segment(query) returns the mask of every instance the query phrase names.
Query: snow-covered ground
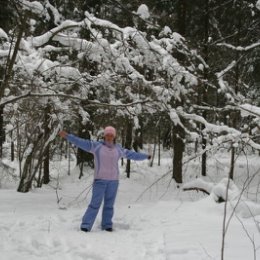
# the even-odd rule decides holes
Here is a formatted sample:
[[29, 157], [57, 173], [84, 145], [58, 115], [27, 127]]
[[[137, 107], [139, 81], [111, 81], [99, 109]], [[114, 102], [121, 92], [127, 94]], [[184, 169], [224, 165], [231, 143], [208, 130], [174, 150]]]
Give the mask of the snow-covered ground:
[[[2, 187], [0, 191], [0, 259], [7, 260], [61, 259], [108, 260], [134, 259], [179, 260], [195, 260], [220, 259], [224, 203], [219, 204], [210, 196], [194, 192], [184, 192], [172, 181], [170, 174], [159, 181], [140, 197], [143, 191], [168, 171], [171, 165], [166, 152], [161, 165], [150, 168], [146, 162], [133, 162], [131, 178], [127, 179], [122, 168], [122, 172], [114, 219], [115, 232], [111, 233], [100, 230], [100, 215], [91, 233], [84, 233], [79, 230], [81, 218], [89, 201], [91, 193], [92, 170], [86, 168], [84, 178], [78, 181], [78, 169], [72, 170], [71, 175], [67, 176], [66, 161], [59, 162], [53, 165], [53, 181], [42, 189], [35, 189], [25, 194], [17, 193], [14, 186], [2, 181]], [[260, 215], [253, 218], [243, 218], [239, 215], [234, 215], [227, 232], [225, 251], [225, 260], [241, 260], [254, 259], [254, 248], [249, 236], [254, 240], [256, 251], [256, 259], [260, 259], [259, 247], [260, 243], [259, 223]], [[235, 182], [240, 188], [248, 173], [252, 175], [260, 166], [259, 156], [251, 155], [248, 160], [244, 157], [238, 157]], [[220, 153], [208, 162], [209, 176], [205, 179], [215, 183], [219, 182], [228, 170], [229, 160], [226, 154]], [[199, 161], [192, 161], [184, 167], [184, 178], [186, 182], [194, 179], [199, 172]], [[258, 174], [243, 195], [253, 200], [258, 201], [257, 193], [260, 174]], [[232, 208], [228, 205], [228, 216], [232, 213]], [[57, 193], [60, 200], [57, 204]]]

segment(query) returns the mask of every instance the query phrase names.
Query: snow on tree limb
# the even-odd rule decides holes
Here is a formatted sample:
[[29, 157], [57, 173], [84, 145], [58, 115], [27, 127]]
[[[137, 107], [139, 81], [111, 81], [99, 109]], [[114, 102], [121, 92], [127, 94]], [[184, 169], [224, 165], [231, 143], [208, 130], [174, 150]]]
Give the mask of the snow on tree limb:
[[[173, 88], [173, 94], [180, 100], [180, 94], [185, 95], [187, 91], [182, 85], [181, 82], [183, 78], [187, 86], [197, 85], [197, 81], [196, 77], [190, 73], [182, 66], [178, 62], [169, 52], [170, 51], [178, 46], [183, 46], [183, 38], [175, 33], [175, 36], [170, 39], [165, 38], [158, 40], [154, 39], [149, 42], [141, 32], [134, 28], [128, 27], [122, 28], [106, 20], [97, 18], [85, 11], [86, 18], [82, 22], [66, 21], [42, 35], [32, 38], [32, 45], [35, 47], [40, 47], [46, 44], [51, 40], [58, 41], [61, 45], [72, 48], [79, 51], [89, 51], [89, 57], [94, 61], [99, 61], [99, 59], [107, 59], [107, 63], [115, 63], [115, 69], [119, 69], [119, 72], [125, 71], [133, 81], [142, 80], [144, 84], [149, 84], [143, 75], [130, 63], [131, 57], [126, 57], [124, 53], [121, 57], [118, 48], [115, 44], [104, 44], [104, 39], [97, 39], [93, 42], [90, 42], [83, 39], [76, 38], [62, 32], [70, 29], [83, 27], [88, 28], [93, 35], [96, 33], [92, 30], [92, 25], [110, 29], [120, 33], [120, 43], [123, 39], [125, 46], [130, 45], [127, 41], [131, 40], [135, 42], [137, 51], [143, 53], [145, 61], [149, 66], [153, 65], [157, 70], [159, 66], [155, 64], [160, 63], [159, 69], [167, 71], [167, 74], [173, 78], [171, 83]], [[118, 55], [111, 60], [111, 55]], [[166, 46], [165, 48], [161, 46]]]
[[81, 25], [77, 22], [69, 20], [66, 20], [58, 26], [54, 28], [42, 35], [35, 37], [32, 38], [32, 43], [33, 47], [40, 47], [44, 45], [50, 41], [54, 36], [63, 31], [69, 29], [75, 28], [80, 26]]
[[[205, 126], [204, 133], [214, 134], [214, 139], [219, 144], [225, 142], [234, 143], [242, 140], [253, 147], [260, 147], [248, 137], [241, 138], [241, 132], [226, 125], [219, 125], [210, 123], [204, 118], [195, 114], [186, 113], [187, 108], [179, 109], [174, 108], [175, 100], [182, 101], [189, 98], [189, 93], [194, 93], [193, 87], [198, 84], [198, 78], [191, 68], [193, 64], [185, 65], [177, 59], [176, 50], [186, 55], [196, 56], [204, 67], [208, 67], [204, 60], [197, 54], [192, 53], [187, 46], [184, 39], [180, 34], [170, 32], [170, 35], [157, 38], [153, 36], [148, 38], [145, 32], [140, 31], [133, 27], [121, 27], [107, 20], [100, 19], [85, 11], [85, 18], [79, 22], [67, 20], [41, 35], [34, 37], [24, 38], [19, 57], [16, 64], [18, 70], [24, 69], [29, 75], [28, 82], [33, 81], [51, 89], [56, 83], [59, 90], [47, 93], [19, 93], [16, 97], [10, 96], [1, 100], [0, 107], [27, 97], [53, 97], [80, 102], [84, 102], [84, 107], [92, 106], [101, 107], [127, 108], [132, 113], [130, 108], [136, 105], [152, 103], [153, 109], [167, 112], [173, 124], [182, 126], [187, 134], [194, 135], [182, 123], [182, 119], [195, 122]], [[233, 98], [235, 95], [224, 79], [225, 75], [236, 66], [237, 61], [232, 61], [226, 68], [216, 74], [222, 92], [230, 92]], [[53, 52], [60, 52], [74, 50], [78, 60], [74, 63], [65, 59], [52, 61], [50, 57]], [[222, 111], [250, 110], [251, 114], [257, 115], [255, 110], [250, 109], [244, 105], [238, 106], [227, 106], [223, 108], [212, 108], [194, 105], [195, 109]], [[87, 65], [94, 67], [94, 76], [82, 68], [79, 60], [86, 61]], [[79, 38], [81, 28], [87, 29], [90, 36], [88, 40]], [[93, 87], [95, 94], [93, 99], [98, 96], [97, 100], [87, 100], [90, 87]], [[56, 42], [59, 47], [48, 45], [51, 41]], [[145, 91], [135, 90], [135, 85], [146, 90]], [[146, 77], [146, 70], [151, 72], [152, 77]], [[112, 34], [108, 38], [104, 31], [108, 31]], [[125, 92], [119, 96], [115, 97], [114, 93]], [[48, 7], [55, 11], [48, 5], [49, 1], [46, 1]], [[72, 90], [75, 83], [75, 91]], [[193, 99], [191, 102], [197, 103]], [[64, 56], [70, 55], [66, 53]]]
[[243, 105], [239, 105], [239, 109], [240, 108], [242, 112], [242, 116], [253, 115], [259, 117], [260, 117], [260, 107], [255, 106], [250, 104], [241, 104]]
[[149, 99], [141, 100], [137, 100], [133, 102], [123, 104], [123, 103], [116, 102], [118, 103], [104, 103], [92, 100], [85, 99], [81, 97], [77, 96], [60, 93], [46, 93], [48, 94], [42, 93], [36, 93], [28, 92], [28, 93], [15, 97], [10, 96], [8, 99], [5, 99], [0, 102], [0, 107], [2, 107], [8, 104], [11, 104], [16, 102], [22, 99], [30, 97], [51, 97], [55, 98], [59, 97], [68, 99], [77, 100], [81, 102], [86, 102], [85, 106], [109, 107], [122, 108], [134, 106], [140, 104], [144, 104], [149, 103], [152, 101]]
[[257, 43], [254, 43], [245, 47], [239, 46], [235, 46], [231, 44], [223, 43], [218, 43], [217, 46], [221, 46], [225, 47], [229, 49], [236, 50], [234, 51], [246, 52], [258, 47], [260, 47], [260, 42], [255, 42]]
[[255, 106], [250, 104], [242, 104], [240, 105], [228, 105], [224, 107], [213, 107], [205, 106], [193, 105], [192, 107], [196, 110], [208, 111], [221, 112], [241, 111], [241, 116], [244, 117], [251, 115], [258, 117], [260, 117], [260, 107]]
[[110, 29], [117, 31], [121, 33], [123, 33], [123, 29], [113, 23], [109, 21], [101, 19], [98, 18], [86, 11], [85, 13], [85, 17], [87, 17], [81, 23], [82, 26], [88, 25], [87, 26], [89, 29], [91, 26], [91, 24], [96, 24], [94, 25], [98, 26]]
[[229, 127], [225, 125], [218, 125], [210, 123], [207, 122], [206, 119], [201, 116], [194, 114], [189, 114], [185, 112], [181, 109], [177, 109], [177, 111], [178, 115], [179, 115], [185, 119], [195, 121], [195, 122], [203, 124], [205, 127], [206, 128], [202, 131], [209, 132], [219, 134], [223, 133], [227, 133], [237, 136], [241, 134], [242, 133], [234, 128]]
[[22, 9], [26, 10], [30, 10], [32, 12], [36, 14], [42, 14], [44, 12], [44, 8], [42, 4], [38, 1], [31, 1], [23, 0], [19, 0], [19, 2], [22, 6]]
[[[172, 109], [171, 112], [171, 120], [176, 124], [178, 124], [186, 130], [186, 128], [184, 127], [180, 121], [179, 117], [181, 117], [186, 120], [191, 120], [201, 124], [205, 127], [203, 131], [203, 132], [208, 133], [210, 133], [218, 135], [218, 137], [215, 137], [213, 142], [215, 146], [217, 146], [224, 143], [237, 143], [241, 142], [245, 144], [246, 145], [248, 145], [257, 150], [260, 150], [260, 144], [254, 142], [248, 134], [243, 134], [238, 130], [234, 128], [230, 127], [226, 125], [218, 125], [207, 122], [207, 120], [201, 116], [194, 114], [190, 114], [185, 112], [180, 108], [175, 109], [177, 110]], [[189, 130], [185, 132], [189, 133]]]
[[47, 0], [45, 0], [46, 2], [46, 3], [45, 7], [50, 9], [53, 15], [54, 21], [54, 22], [57, 26], [61, 20], [61, 15], [60, 15], [58, 10]]
[[211, 192], [215, 184], [207, 182], [202, 179], [199, 178], [184, 184], [182, 187], [183, 191], [190, 191], [192, 190], [201, 191], [209, 195]]
[[216, 74], [219, 85], [222, 91], [225, 93], [228, 91], [229, 91], [233, 92], [225, 82], [223, 78], [225, 74], [233, 68], [237, 63], [236, 61], [232, 61], [225, 69], [217, 73]]

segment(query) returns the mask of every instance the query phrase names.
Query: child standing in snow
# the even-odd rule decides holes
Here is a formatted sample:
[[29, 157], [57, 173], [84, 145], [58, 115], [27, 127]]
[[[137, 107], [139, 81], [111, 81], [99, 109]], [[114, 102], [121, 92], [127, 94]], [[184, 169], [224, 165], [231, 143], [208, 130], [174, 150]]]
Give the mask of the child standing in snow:
[[120, 158], [125, 158], [133, 160], [141, 160], [150, 159], [150, 155], [139, 153], [122, 148], [121, 146], [115, 143], [116, 131], [114, 127], [109, 126], [104, 129], [104, 141], [100, 142], [92, 141], [77, 137], [64, 131], [60, 131], [59, 135], [81, 149], [94, 155], [95, 167], [95, 171], [92, 197], [91, 201], [82, 219], [81, 230], [87, 232], [91, 230], [103, 200], [104, 200], [104, 203], [102, 215], [102, 230], [113, 231], [112, 225], [113, 225], [112, 219], [114, 211], [114, 204], [118, 188], [119, 178], [119, 173], [118, 162]]

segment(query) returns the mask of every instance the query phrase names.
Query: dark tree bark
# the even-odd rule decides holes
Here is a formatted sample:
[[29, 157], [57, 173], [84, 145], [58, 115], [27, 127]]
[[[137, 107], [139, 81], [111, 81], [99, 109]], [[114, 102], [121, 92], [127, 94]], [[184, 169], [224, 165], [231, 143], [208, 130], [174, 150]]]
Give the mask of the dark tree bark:
[[[23, 18], [19, 27], [18, 26], [19, 29], [17, 39], [12, 56], [13, 57], [8, 57], [6, 67], [4, 71], [3, 75], [0, 75], [3, 78], [0, 87], [0, 101], [4, 96], [5, 89], [9, 86], [9, 83], [12, 76], [13, 67], [15, 63], [17, 56], [20, 44], [24, 31], [26, 18]], [[4, 106], [1, 106], [0, 109], [0, 158], [2, 158], [3, 154], [3, 144], [5, 140], [4, 120]]]
[[186, 32], [186, 11], [187, 5], [186, 1], [188, 0], [179, 0], [177, 4], [177, 22], [178, 32], [183, 36], [185, 36]]
[[152, 156], [150, 163], [150, 167], [154, 166], [153, 165], [154, 160], [155, 156], [156, 148], [156, 138], [155, 138], [153, 150], [153, 152], [151, 156]]
[[161, 160], [161, 128], [159, 124], [158, 131], [158, 166], [160, 166]]
[[[205, 0], [205, 8], [204, 27], [204, 59], [207, 64], [209, 60], [208, 40], [209, 36], [209, 0]], [[201, 171], [202, 176], [206, 176], [207, 174], [207, 152], [205, 151], [202, 155], [202, 163], [201, 167], [202, 173]], [[207, 103], [207, 94], [208, 96], [207, 89], [207, 85], [205, 84], [203, 84], [202, 103]], [[206, 135], [202, 135], [202, 149], [205, 150], [207, 146], [207, 140], [205, 136]], [[204, 68], [204, 79], [207, 80], [208, 76], [208, 72], [206, 68]], [[207, 112], [205, 110], [203, 113], [203, 116], [206, 120], [207, 116]]]
[[39, 167], [39, 172], [37, 180], [37, 188], [41, 188], [42, 186], [42, 163]]
[[3, 107], [0, 107], [0, 158], [4, 157], [3, 156], [3, 144], [5, 140], [4, 122], [4, 114]]
[[[238, 94], [239, 90], [240, 69], [239, 62], [240, 54], [237, 50], [236, 54], [236, 58], [237, 64], [235, 68], [235, 94]], [[236, 148], [232, 146], [231, 151], [231, 160], [230, 165], [229, 178], [233, 180], [234, 179], [235, 159]], [[237, 32], [236, 43], [238, 47], [240, 45], [241, 29], [241, 13], [240, 9], [239, 9], [237, 17]], [[239, 120], [240, 114], [235, 112], [233, 113], [232, 113], [230, 117], [231, 119], [231, 127], [232, 127], [236, 128]]]
[[[132, 135], [133, 125], [131, 119], [128, 119], [127, 121], [126, 138], [125, 146], [127, 150], [128, 149], [131, 150], [132, 148]], [[127, 160], [126, 168], [127, 178], [130, 178], [131, 162], [130, 160]]]
[[[94, 168], [94, 159], [93, 154], [89, 153], [86, 152], [81, 149], [78, 149], [77, 152], [77, 165], [78, 165], [80, 169], [80, 173], [79, 177], [80, 179], [83, 175], [83, 169], [84, 163], [85, 163], [92, 168]], [[91, 136], [90, 137], [90, 132], [92, 128], [92, 127], [91, 123], [86, 123], [88, 124], [84, 125], [81, 123], [81, 116], [80, 118], [79, 127], [78, 136], [84, 139], [86, 139], [90, 140]]]
[[[202, 163], [201, 161], [202, 169], [201, 167], [202, 173], [201, 171], [202, 176], [206, 176], [207, 174], [207, 152], [204, 152], [202, 155]], [[202, 140], [202, 148], [203, 150], [206, 149], [207, 145], [207, 139], [203, 137]]]
[[[45, 151], [44, 155], [43, 164], [43, 182], [44, 184], [48, 184], [50, 181], [50, 172], [49, 168], [50, 154], [50, 144], [48, 144]], [[50, 106], [48, 103], [47, 105], [44, 112], [44, 140], [47, 141], [50, 135], [51, 131], [49, 127], [50, 115]]]
[[171, 130], [169, 127], [165, 133], [164, 132], [163, 141], [163, 148], [169, 149], [171, 146]]
[[48, 184], [50, 181], [50, 172], [49, 168], [50, 154], [50, 145], [48, 144], [47, 146], [45, 155], [43, 165], [43, 182], [44, 184]]
[[5, 30], [7, 32], [11, 29], [13, 28], [15, 22], [14, 11], [13, 5], [12, 1], [8, 0], [0, 0], [0, 7], [1, 5], [0, 12], [0, 20], [1, 28]]
[[15, 148], [13, 138], [13, 129], [11, 132], [11, 161], [14, 161], [15, 157]]
[[[126, 136], [125, 138], [125, 132], [123, 128], [121, 131], [121, 138], [122, 144], [125, 148], [125, 140]], [[121, 166], [125, 165], [124, 164], [124, 160], [122, 157], [121, 162]]]
[[[79, 165], [86, 162], [89, 166], [93, 168], [93, 155], [84, 151], [80, 149], [78, 149], [77, 152], [77, 165]], [[84, 139], [86, 139], [90, 140], [91, 137], [89, 132], [90, 128], [89, 125], [84, 125], [86, 126], [80, 125], [79, 127], [78, 136]]]
[[178, 126], [173, 126], [172, 130], [172, 134], [173, 154], [173, 173], [172, 177], [177, 183], [181, 183], [183, 182], [182, 175], [182, 166], [183, 154], [185, 147], [184, 141], [183, 141], [185, 137], [185, 133], [183, 128], [181, 126], [177, 125]]

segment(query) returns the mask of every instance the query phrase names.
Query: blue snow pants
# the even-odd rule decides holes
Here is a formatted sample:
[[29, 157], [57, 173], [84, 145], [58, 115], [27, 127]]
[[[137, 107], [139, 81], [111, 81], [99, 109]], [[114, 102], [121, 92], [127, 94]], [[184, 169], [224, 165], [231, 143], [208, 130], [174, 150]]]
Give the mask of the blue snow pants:
[[82, 221], [81, 228], [86, 228], [90, 231], [91, 230], [103, 200], [104, 200], [103, 210], [102, 215], [102, 222], [101, 226], [103, 230], [108, 228], [112, 228], [113, 224], [112, 219], [114, 211], [114, 203], [115, 201], [119, 183], [118, 180], [107, 180], [95, 179], [93, 184], [93, 188], [91, 201], [83, 217]]

